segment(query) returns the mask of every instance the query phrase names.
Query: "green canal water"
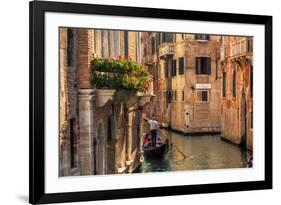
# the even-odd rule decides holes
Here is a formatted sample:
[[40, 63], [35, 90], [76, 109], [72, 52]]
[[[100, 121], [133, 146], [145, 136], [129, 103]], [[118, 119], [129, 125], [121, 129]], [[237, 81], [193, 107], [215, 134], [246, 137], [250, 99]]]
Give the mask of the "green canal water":
[[[170, 131], [165, 131], [171, 140], [174, 145], [166, 154], [163, 159], [155, 159], [145, 158], [143, 163], [136, 172], [140, 173], [151, 172], [175, 171], [190, 170], [216, 169], [229, 168], [242, 168], [247, 167], [247, 160], [251, 154], [249, 151], [222, 139], [221, 139], [219, 135], [188, 136], [186, 136]], [[177, 147], [188, 157], [184, 159], [183, 155], [175, 148]]]

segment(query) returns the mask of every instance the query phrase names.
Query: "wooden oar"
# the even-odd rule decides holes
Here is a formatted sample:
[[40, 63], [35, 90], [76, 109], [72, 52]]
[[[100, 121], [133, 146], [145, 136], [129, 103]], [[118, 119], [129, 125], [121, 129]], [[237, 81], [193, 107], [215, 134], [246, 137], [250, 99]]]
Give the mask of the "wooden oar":
[[[182, 154], [184, 158], [182, 159], [186, 159], [187, 157], [176, 145], [175, 143], [171, 142], [172, 145], [173, 143], [173, 145], [176, 149], [178, 152]], [[159, 128], [158, 130], [167, 138], [169, 137]]]
[[186, 159], [187, 157], [176, 145], [176, 144], [172, 142], [173, 146], [175, 146], [175, 147], [179, 153], [180, 152], [183, 156], [184, 158], [182, 159]]

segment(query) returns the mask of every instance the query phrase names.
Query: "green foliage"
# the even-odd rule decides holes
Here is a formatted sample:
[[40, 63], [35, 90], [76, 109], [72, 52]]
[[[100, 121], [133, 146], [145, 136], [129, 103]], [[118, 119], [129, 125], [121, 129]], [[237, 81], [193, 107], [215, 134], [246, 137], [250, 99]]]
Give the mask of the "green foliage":
[[120, 57], [116, 59], [100, 58], [95, 58], [91, 61], [92, 77], [92, 83], [98, 88], [121, 89], [133, 90], [145, 92], [149, 86], [150, 76], [148, 70], [143, 66], [134, 62], [130, 59], [126, 59]]

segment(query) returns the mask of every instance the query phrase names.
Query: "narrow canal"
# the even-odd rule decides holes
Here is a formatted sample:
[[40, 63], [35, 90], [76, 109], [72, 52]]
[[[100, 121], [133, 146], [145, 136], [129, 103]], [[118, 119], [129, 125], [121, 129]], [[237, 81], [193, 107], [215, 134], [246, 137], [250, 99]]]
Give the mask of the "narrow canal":
[[[166, 131], [166, 133], [170, 138], [173, 144], [173, 147], [166, 154], [163, 159], [153, 159], [145, 158], [143, 163], [136, 172], [142, 173], [147, 172], [157, 172], [170, 171], [189, 170], [215, 169], [228, 168], [240, 168], [247, 167], [247, 160], [250, 154], [247, 150], [242, 148], [227, 141], [221, 139], [219, 135], [190, 136], [186, 136], [170, 131]], [[178, 149], [182, 151], [186, 155], [185, 159]]]

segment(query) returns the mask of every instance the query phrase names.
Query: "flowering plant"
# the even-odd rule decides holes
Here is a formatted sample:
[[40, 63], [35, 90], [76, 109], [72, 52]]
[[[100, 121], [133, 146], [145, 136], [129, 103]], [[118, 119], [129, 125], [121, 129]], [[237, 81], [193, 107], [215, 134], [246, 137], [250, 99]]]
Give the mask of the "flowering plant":
[[122, 55], [117, 58], [95, 58], [91, 61], [92, 77], [92, 83], [98, 88], [104, 87], [114, 89], [123, 89], [140, 91], [145, 92], [149, 87], [149, 83], [151, 79], [147, 68], [142, 65], [136, 63], [130, 58], [124, 58]]

